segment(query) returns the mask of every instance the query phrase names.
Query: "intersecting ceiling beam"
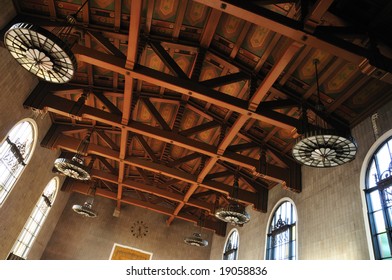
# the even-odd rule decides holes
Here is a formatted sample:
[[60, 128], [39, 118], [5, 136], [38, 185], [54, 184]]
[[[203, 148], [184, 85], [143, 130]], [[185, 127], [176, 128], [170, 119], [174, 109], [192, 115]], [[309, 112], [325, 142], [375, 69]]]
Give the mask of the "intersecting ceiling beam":
[[[229, 197], [232, 191], [232, 187], [212, 180], [205, 182], [197, 183], [197, 176], [178, 169], [172, 168], [159, 163], [155, 163], [148, 160], [136, 157], [131, 157], [127, 156], [123, 161], [125, 165], [130, 165], [154, 172], [192, 184], [196, 184], [221, 193]], [[57, 148], [76, 153], [81, 140], [60, 134], [56, 136], [54, 134], [55, 140], [51, 142], [53, 146], [47, 148], [57, 149]], [[117, 152], [105, 147], [90, 143], [87, 152], [90, 155], [95, 155], [119, 162], [120, 162], [119, 152]], [[256, 208], [259, 204], [259, 194], [243, 190], [239, 190], [238, 197], [237, 199], [242, 203], [254, 205]], [[113, 178], [112, 182], [119, 183], [118, 181], [120, 177], [116, 177], [116, 181]], [[126, 178], [120, 183], [124, 185], [128, 182]], [[190, 198], [185, 201], [188, 202]]]
[[[121, 203], [132, 205], [166, 215], [171, 215], [172, 210], [166, 207], [161, 206], [150, 202], [144, 201], [129, 197], [124, 196], [121, 200]], [[91, 186], [82, 182], [73, 180], [67, 184], [65, 191], [78, 193], [88, 195], [90, 190]], [[210, 230], [214, 231], [218, 235], [224, 236], [226, 231], [225, 229], [226, 223], [218, 221], [216, 222], [209, 219], [209, 220], [204, 223], [203, 227]], [[115, 201], [117, 200], [116, 193], [108, 190], [97, 188], [95, 194], [97, 196], [103, 197], [111, 199]], [[181, 214], [176, 217], [189, 222], [198, 223], [199, 220], [198, 217], [193, 216], [184, 214]]]
[[[134, 70], [128, 70], [124, 68], [125, 62], [123, 59], [107, 54], [102, 53], [76, 44], [73, 50], [80, 61], [82, 61], [128, 76], [132, 78], [141, 80], [170, 89], [183, 94], [188, 95], [207, 102], [212, 103], [217, 105], [261, 121], [289, 130], [293, 129], [292, 124], [288, 124], [262, 115], [262, 112], [256, 113], [248, 109], [248, 101], [215, 91], [189, 79], [185, 80], [180, 78], [173, 79], [173, 76], [161, 72], [141, 65], [135, 65]], [[293, 117], [293, 121], [296, 122], [296, 121]]]
[[[374, 59], [374, 53], [366, 49], [335, 37], [327, 36], [316, 32], [313, 34], [306, 32], [302, 26], [301, 22], [294, 20], [254, 4], [248, 1], [234, 0], [217, 1], [201, 0], [193, 0], [210, 7], [216, 10], [224, 12], [237, 17], [245, 19], [253, 24], [267, 28], [272, 31], [302, 43], [325, 51], [349, 61], [359, 66], [370, 63], [372, 65], [383, 70], [388, 71], [381, 57]], [[326, 0], [327, 5], [330, 1]]]

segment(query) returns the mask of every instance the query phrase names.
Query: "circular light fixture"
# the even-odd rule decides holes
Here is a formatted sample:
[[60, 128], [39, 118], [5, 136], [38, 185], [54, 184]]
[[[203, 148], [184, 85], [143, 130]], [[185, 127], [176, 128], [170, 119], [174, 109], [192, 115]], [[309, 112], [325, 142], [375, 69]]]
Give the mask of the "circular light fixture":
[[83, 206], [79, 205], [73, 205], [72, 210], [78, 214], [79, 214], [86, 217], [93, 218], [97, 217], [98, 216], [96, 212], [97, 211], [92, 210], [92, 203], [86, 202], [85, 202]]
[[208, 245], [208, 241], [201, 238], [201, 233], [193, 233], [193, 236], [191, 237], [186, 237], [184, 240], [185, 243], [192, 246], [203, 247], [209, 246]]
[[84, 165], [83, 160], [75, 156], [71, 160], [64, 158], [57, 158], [54, 163], [54, 165], [57, 169], [60, 172], [65, 175], [75, 179], [82, 180], [87, 181], [85, 180], [90, 180], [91, 177], [89, 173]]
[[229, 223], [233, 225], [242, 225], [250, 221], [250, 215], [246, 212], [244, 207], [236, 203], [231, 203], [226, 207], [218, 209], [215, 213], [215, 217], [225, 222]]
[[303, 136], [301, 140], [296, 143], [292, 150], [292, 154], [295, 159], [302, 164], [313, 167], [334, 167], [352, 161], [355, 157], [357, 148], [354, 142], [344, 136], [336, 135], [338, 133], [323, 133], [317, 134], [310, 132], [306, 132]]
[[38, 26], [27, 23], [16, 23], [5, 34], [4, 39], [4, 43], [6, 47], [11, 54], [18, 62], [22, 66], [31, 73], [48, 82], [55, 83], [67, 83], [72, 79], [77, 68], [76, 58], [65, 42], [50, 32]]

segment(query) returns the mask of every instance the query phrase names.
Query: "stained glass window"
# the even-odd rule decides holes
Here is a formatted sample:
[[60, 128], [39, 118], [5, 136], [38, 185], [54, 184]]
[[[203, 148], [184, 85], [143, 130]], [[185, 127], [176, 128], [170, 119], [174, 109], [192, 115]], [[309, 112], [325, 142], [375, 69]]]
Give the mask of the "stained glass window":
[[0, 145], [0, 205], [2, 205], [24, 169], [30, 158], [33, 150], [36, 132], [33, 123], [26, 120], [20, 122], [14, 126], [7, 136]]
[[366, 178], [366, 187], [365, 191], [368, 215], [371, 233], [373, 247], [375, 259], [383, 260], [386, 259], [392, 260], [392, 137], [390, 137], [378, 148], [372, 156], [367, 169]]
[[31, 213], [24, 227], [12, 249], [12, 254], [24, 259], [26, 259], [29, 251], [31, 248], [45, 220], [48, 215], [56, 196], [58, 187], [58, 178], [54, 178], [48, 183]]
[[267, 237], [267, 242], [266, 259], [271, 260], [296, 260], [296, 215], [294, 205], [288, 201], [285, 201], [278, 207], [274, 213], [269, 226]]
[[237, 260], [238, 254], [239, 238], [238, 231], [235, 229], [233, 229], [227, 239], [226, 242], [223, 254], [223, 260]]

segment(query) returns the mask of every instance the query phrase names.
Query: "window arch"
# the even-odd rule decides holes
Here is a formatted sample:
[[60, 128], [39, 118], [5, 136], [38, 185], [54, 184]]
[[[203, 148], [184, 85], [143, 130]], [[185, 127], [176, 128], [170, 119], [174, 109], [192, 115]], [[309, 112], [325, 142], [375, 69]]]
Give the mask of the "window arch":
[[296, 226], [296, 220], [297, 220], [295, 207], [293, 202], [287, 199], [283, 199], [276, 205], [272, 215], [268, 224], [266, 251], [266, 260], [295, 260], [297, 255], [296, 242], [297, 231]]
[[238, 230], [233, 228], [229, 234], [224, 247], [223, 258], [223, 260], [237, 260], [238, 256], [239, 241], [239, 237]]
[[[364, 165], [366, 165], [365, 177], [360, 180], [365, 183], [364, 190], [369, 230], [371, 242], [369, 246], [373, 248], [374, 259], [388, 259], [392, 260], [392, 131], [388, 132], [373, 145], [364, 161]], [[362, 168], [361, 176], [364, 173]]]
[[24, 119], [16, 124], [10, 131], [0, 145], [0, 206], [2, 205], [14, 186], [31, 157], [35, 146], [37, 135], [37, 127], [35, 122], [31, 119]]
[[59, 179], [56, 177], [50, 180], [37, 202], [17, 240], [14, 245], [9, 258], [15, 258], [16, 255], [19, 258], [26, 259], [29, 252], [45, 220], [48, 215], [51, 208], [55, 200], [58, 188], [59, 183]]

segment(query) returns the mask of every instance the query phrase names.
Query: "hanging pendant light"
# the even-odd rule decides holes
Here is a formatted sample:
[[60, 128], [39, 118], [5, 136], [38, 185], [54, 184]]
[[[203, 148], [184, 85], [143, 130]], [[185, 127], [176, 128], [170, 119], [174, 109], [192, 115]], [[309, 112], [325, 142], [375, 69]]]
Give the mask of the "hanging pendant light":
[[71, 159], [63, 158], [57, 158], [54, 163], [55, 168], [61, 173], [66, 176], [79, 180], [87, 181], [91, 179], [88, 169], [85, 165], [83, 160], [82, 155], [87, 155], [87, 149], [90, 142], [91, 132], [89, 132], [79, 145], [77, 149], [77, 153]]
[[14, 24], [4, 35], [4, 42], [5, 46], [12, 56], [16, 59], [19, 64], [31, 73], [35, 75], [42, 80], [53, 83], [68, 83], [73, 77], [77, 68], [77, 63], [74, 55], [71, 50], [73, 42], [70, 35], [75, 24], [77, 15], [88, 1], [86, 0], [76, 13], [66, 17], [67, 25], [54, 34], [41, 27], [28, 23], [23, 22]]
[[338, 166], [351, 161], [355, 158], [357, 147], [350, 133], [346, 131], [339, 131], [331, 127], [316, 114], [324, 111], [324, 107], [321, 101], [319, 87], [317, 65], [319, 62], [316, 58], [314, 61], [316, 77], [318, 101], [315, 108], [315, 125], [309, 124], [306, 108], [303, 108], [301, 117], [302, 123], [302, 133], [292, 150], [292, 154], [295, 160], [304, 165], [314, 167], [319, 167], [321, 168]]
[[204, 247], [208, 246], [208, 241], [202, 238], [202, 227], [204, 222], [204, 218], [203, 215], [200, 219], [200, 232], [194, 232], [192, 236], [184, 238], [184, 242], [189, 245], [199, 247]]
[[93, 186], [92, 192], [91, 194], [84, 203], [83, 205], [79, 205], [77, 204], [72, 206], [72, 210], [78, 214], [83, 216], [85, 217], [94, 218], [98, 216], [97, 212], [94, 210], [92, 208], [94, 200], [95, 192], [95, 186]]
[[238, 176], [236, 172], [234, 179], [233, 190], [233, 197], [230, 203], [226, 207], [220, 208], [215, 212], [215, 217], [223, 221], [231, 224], [235, 226], [239, 225], [240, 226], [241, 226], [250, 221], [250, 215], [246, 212], [245, 207], [241, 205], [237, 202], [239, 186], [238, 181]]

